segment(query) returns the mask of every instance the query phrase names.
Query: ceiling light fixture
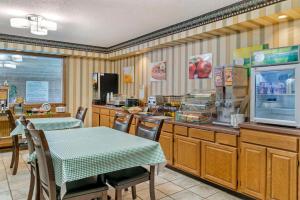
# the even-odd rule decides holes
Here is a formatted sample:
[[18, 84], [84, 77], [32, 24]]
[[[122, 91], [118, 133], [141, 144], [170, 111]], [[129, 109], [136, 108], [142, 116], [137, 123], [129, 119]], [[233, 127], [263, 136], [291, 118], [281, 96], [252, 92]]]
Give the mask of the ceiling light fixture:
[[30, 28], [30, 32], [33, 34], [38, 35], [46, 35], [48, 34], [48, 30], [52, 31], [56, 31], [57, 29], [57, 23], [46, 19], [43, 17], [39, 15], [31, 14], [32, 15], [27, 15], [26, 18], [11, 18], [10, 21], [10, 25], [15, 28]]
[[279, 15], [278, 18], [280, 20], [285, 19], [289, 16], [285, 15]]

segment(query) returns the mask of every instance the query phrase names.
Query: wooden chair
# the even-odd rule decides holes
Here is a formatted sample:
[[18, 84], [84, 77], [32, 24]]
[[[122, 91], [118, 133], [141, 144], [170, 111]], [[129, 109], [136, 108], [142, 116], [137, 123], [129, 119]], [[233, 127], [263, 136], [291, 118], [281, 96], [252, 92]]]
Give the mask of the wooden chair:
[[[35, 197], [34, 199], [38, 200], [40, 197], [40, 185], [39, 178], [38, 165], [37, 160], [32, 160], [27, 164], [30, 164], [30, 182], [28, 196], [27, 200], [32, 200], [34, 189], [35, 188], [36, 188], [35, 193]], [[33, 141], [28, 129], [35, 129], [34, 125], [28, 120], [23, 116], [21, 118], [20, 116], [20, 121], [25, 127], [24, 131], [25, 133], [26, 139], [28, 144], [28, 148], [29, 156], [34, 153], [34, 146]]]
[[[47, 140], [43, 131], [39, 130], [29, 129], [29, 132], [33, 140], [34, 145], [38, 163], [39, 175], [40, 179], [41, 197], [45, 199], [52, 200], [61, 199], [66, 200], [89, 200], [99, 198], [103, 200], [107, 200], [107, 194], [108, 186], [104, 183], [97, 177], [91, 177], [76, 181], [68, 182], [66, 185], [66, 192], [64, 196], [60, 198], [60, 188], [56, 186], [55, 181], [54, 169], [50, 152]], [[28, 127], [31, 125], [29, 123]]]
[[75, 117], [75, 118], [81, 120], [84, 124], [84, 122], [88, 108], [84, 108], [80, 106], [81, 107], [78, 107]]
[[[17, 173], [19, 161], [19, 155], [20, 147], [23, 146], [27, 146], [27, 144], [26, 140], [22, 139], [22, 137], [18, 135], [14, 135], [13, 137], [12, 135], [12, 156], [10, 166], [11, 169], [12, 167], [12, 175], [14, 175]], [[6, 114], [10, 125], [10, 132], [12, 132], [16, 127], [16, 123], [13, 115], [11, 111], [10, 110], [6, 110]]]
[[[105, 175], [106, 180], [108, 184], [115, 188], [116, 191], [115, 196], [115, 200], [122, 200], [122, 190], [131, 187], [132, 191], [132, 198], [136, 200], [136, 185], [146, 181], [150, 181], [150, 199], [155, 200], [155, 189], [154, 184], [155, 170], [155, 166], [150, 166], [150, 171], [149, 171], [143, 167], [139, 166], [140, 167], [135, 167], [121, 170], [109, 173]], [[142, 118], [138, 119], [136, 131], [137, 136], [141, 137], [155, 141], [159, 141], [160, 134], [163, 124], [163, 120], [156, 120], [148, 118]], [[145, 125], [146, 122], [156, 125], [154, 127]]]
[[114, 117], [113, 129], [128, 133], [129, 133], [130, 128], [133, 118], [133, 116], [134, 115], [125, 113], [117, 112]]

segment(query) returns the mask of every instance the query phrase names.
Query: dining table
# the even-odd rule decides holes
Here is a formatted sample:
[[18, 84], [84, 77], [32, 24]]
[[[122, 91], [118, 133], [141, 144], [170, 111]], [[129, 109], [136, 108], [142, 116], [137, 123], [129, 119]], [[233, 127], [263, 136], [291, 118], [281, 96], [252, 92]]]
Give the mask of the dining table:
[[[84, 125], [82, 121], [78, 119], [71, 117], [59, 117], [57, 118], [35, 118], [29, 119], [31, 123], [33, 123], [36, 129], [45, 131], [56, 130], [68, 129], [77, 128], [82, 128]], [[19, 143], [19, 137], [25, 138], [25, 133], [24, 129], [25, 129], [24, 125], [21, 123], [19, 119], [17, 119], [16, 122], [16, 128], [9, 134], [12, 138], [13, 142], [13, 155], [11, 165], [12, 171], [12, 175], [16, 175], [17, 173], [18, 166], [19, 160], [19, 148], [20, 150]]]
[[[66, 129], [75, 128], [81, 128], [83, 127], [83, 123], [81, 120], [71, 117], [63, 117], [61, 118], [37, 118], [29, 119], [31, 123], [33, 123], [36, 129], [47, 131], [56, 130]], [[16, 127], [10, 134], [11, 136], [18, 135], [23, 135], [25, 134], [24, 130], [25, 128], [23, 124], [21, 123], [19, 119], [17, 119], [16, 122]]]
[[159, 143], [151, 140], [146, 139], [106, 127], [95, 127], [91, 128], [84, 128], [60, 130], [46, 131], [45, 134], [48, 144], [54, 168], [56, 185], [61, 186], [61, 195], [64, 194], [67, 182], [69, 182], [103, 174], [119, 170], [138, 166], [153, 165], [164, 166], [166, 162], [164, 154]]

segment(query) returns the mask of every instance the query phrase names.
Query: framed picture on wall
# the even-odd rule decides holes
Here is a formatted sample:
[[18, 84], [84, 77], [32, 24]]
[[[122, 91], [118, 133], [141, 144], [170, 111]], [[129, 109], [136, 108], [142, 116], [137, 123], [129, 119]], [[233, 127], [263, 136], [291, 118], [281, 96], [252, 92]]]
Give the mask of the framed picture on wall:
[[190, 80], [197, 79], [203, 79], [212, 78], [212, 53], [205, 53], [207, 54], [203, 54], [190, 57], [188, 62], [189, 66], [188, 65], [189, 73], [189, 78]]
[[159, 61], [161, 62], [156, 62], [150, 63], [149, 67], [150, 69], [150, 79], [151, 83], [153, 81], [161, 81], [166, 80], [166, 61]]
[[124, 74], [123, 72], [124, 83], [134, 83], [134, 66], [126, 66], [128, 67], [124, 67], [123, 70]]

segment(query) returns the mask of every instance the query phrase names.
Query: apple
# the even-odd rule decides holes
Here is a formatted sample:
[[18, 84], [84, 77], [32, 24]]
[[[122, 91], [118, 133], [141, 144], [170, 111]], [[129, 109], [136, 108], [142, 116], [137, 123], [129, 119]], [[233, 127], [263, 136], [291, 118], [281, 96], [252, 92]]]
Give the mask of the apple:
[[198, 74], [198, 78], [209, 78], [209, 76], [212, 70], [212, 66], [210, 62], [205, 61], [201, 61], [203, 62], [198, 63], [197, 68]]
[[195, 64], [190, 62], [189, 65], [189, 79], [194, 79], [194, 76], [196, 72], [196, 65]]

